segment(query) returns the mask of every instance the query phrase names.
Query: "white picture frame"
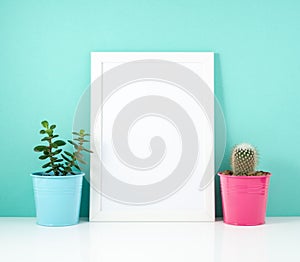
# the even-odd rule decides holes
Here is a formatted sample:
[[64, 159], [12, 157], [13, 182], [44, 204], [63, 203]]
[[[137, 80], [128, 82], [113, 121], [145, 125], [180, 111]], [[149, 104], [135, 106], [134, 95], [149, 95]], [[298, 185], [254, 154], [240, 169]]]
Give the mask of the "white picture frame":
[[[91, 130], [91, 149], [94, 153], [90, 157], [90, 221], [215, 221], [214, 180], [214, 53], [210, 52], [91, 52], [91, 110], [90, 114]], [[155, 151], [159, 152], [164, 149], [159, 162], [155, 167], [150, 160]], [[138, 104], [142, 107], [141, 112], [142, 117], [134, 120], [129, 127], [125, 122], [132, 118], [129, 114], [139, 114]], [[172, 113], [176, 117], [181, 116], [178, 122], [171, 120]], [[118, 121], [123, 124], [116, 124], [116, 119], [122, 119], [121, 115], [125, 116], [126, 120]], [[151, 106], [155, 106], [149, 115], [143, 112], [147, 109], [152, 110]], [[167, 117], [157, 113], [160, 110], [167, 113]], [[186, 156], [190, 152], [197, 152], [197, 156], [192, 155]], [[187, 162], [172, 165], [177, 160]], [[191, 143], [195, 133], [198, 139]], [[125, 140], [123, 129], [128, 131]], [[132, 151], [128, 154], [124, 154], [128, 149]], [[122, 156], [129, 161], [122, 161]], [[184, 166], [188, 170], [185, 175]], [[174, 109], [179, 105], [178, 112]], [[184, 131], [177, 126], [177, 122]], [[190, 135], [187, 130], [192, 130]], [[189, 120], [183, 120], [185, 116]], [[129, 108], [135, 106], [134, 110]], [[161, 138], [159, 132], [163, 133]]]

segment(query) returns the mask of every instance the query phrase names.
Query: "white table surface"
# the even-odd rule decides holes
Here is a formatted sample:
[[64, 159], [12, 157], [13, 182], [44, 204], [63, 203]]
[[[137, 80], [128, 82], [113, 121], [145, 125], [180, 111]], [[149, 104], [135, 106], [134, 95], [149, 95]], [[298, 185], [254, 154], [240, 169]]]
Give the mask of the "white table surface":
[[281, 217], [267, 218], [267, 224], [253, 227], [240, 227], [227, 225], [220, 221], [215, 222], [187, 223], [147, 223], [141, 222], [113, 223], [89, 222], [83, 219], [78, 225], [66, 227], [46, 227], [35, 225], [35, 218], [10, 218], [0, 218], [0, 262], [17, 261], [66, 262], [70, 261], [75, 262], [109, 262], [113, 261], [144, 262], [177, 261], [196, 262], [221, 262], [226, 261], [235, 262], [286, 261], [300, 261], [300, 217]]

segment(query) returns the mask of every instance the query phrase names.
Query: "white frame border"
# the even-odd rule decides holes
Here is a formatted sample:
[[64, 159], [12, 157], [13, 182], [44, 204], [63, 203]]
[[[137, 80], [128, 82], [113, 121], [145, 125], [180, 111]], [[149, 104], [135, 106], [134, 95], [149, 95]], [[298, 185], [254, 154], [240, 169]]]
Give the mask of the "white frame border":
[[[101, 199], [103, 196], [97, 192], [91, 185], [90, 188], [90, 213], [89, 220], [92, 221], [154, 221], [215, 221], [215, 201], [214, 178], [213, 181], [204, 189], [206, 194], [206, 208], [203, 212], [197, 211], [182, 212], [182, 211], [177, 212], [165, 211], [143, 212], [143, 215], [139, 212], [126, 212], [122, 211], [118, 212], [105, 212], [101, 210]], [[91, 85], [99, 76], [99, 64], [110, 62], [120, 63], [144, 59], [155, 59], [166, 60], [179, 63], [189, 62], [204, 63], [209, 69], [214, 67], [214, 52], [91, 52]], [[90, 115], [91, 119], [91, 141], [93, 141], [93, 131], [95, 115], [96, 112], [93, 111], [94, 105], [100, 103], [95, 100], [96, 97], [102, 97], [100, 93], [95, 94], [95, 90], [100, 90], [100, 88], [91, 88], [91, 111]], [[95, 155], [97, 154], [90, 154], [90, 180], [97, 179], [99, 175], [95, 173], [93, 167], [99, 160]], [[208, 73], [209, 77], [209, 85], [214, 92], [214, 70], [210, 70]], [[91, 142], [91, 150], [95, 151], [93, 144]], [[213, 147], [213, 154], [214, 152], [214, 145]]]

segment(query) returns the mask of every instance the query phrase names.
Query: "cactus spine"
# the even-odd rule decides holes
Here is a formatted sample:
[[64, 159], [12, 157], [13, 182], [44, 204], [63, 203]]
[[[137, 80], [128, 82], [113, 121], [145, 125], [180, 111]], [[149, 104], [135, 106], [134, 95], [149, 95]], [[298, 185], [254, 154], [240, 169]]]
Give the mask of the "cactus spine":
[[236, 175], [249, 175], [249, 173], [254, 172], [256, 168], [256, 166], [258, 162], [258, 154], [254, 146], [244, 143], [238, 145], [233, 148], [231, 158], [231, 164], [233, 172]]

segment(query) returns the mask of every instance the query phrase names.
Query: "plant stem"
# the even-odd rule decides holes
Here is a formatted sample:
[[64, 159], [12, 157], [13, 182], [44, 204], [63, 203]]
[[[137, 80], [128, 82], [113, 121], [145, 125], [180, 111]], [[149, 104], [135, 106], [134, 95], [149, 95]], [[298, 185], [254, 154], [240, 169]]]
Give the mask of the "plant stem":
[[63, 172], [65, 176], [67, 174], [69, 169], [71, 169], [72, 165], [73, 167], [77, 159], [76, 154], [77, 153], [79, 153], [83, 150], [81, 149], [77, 149], [77, 151], [72, 154], [72, 158], [70, 162], [68, 162], [68, 163], [64, 169], [64, 172]]
[[58, 171], [53, 158], [53, 153], [52, 151], [53, 147], [51, 146], [52, 142], [52, 138], [49, 134], [48, 137], [49, 135], [49, 141], [48, 139], [49, 145], [49, 153], [51, 166], [53, 170], [55, 176], [58, 176], [59, 174], [59, 169]]

